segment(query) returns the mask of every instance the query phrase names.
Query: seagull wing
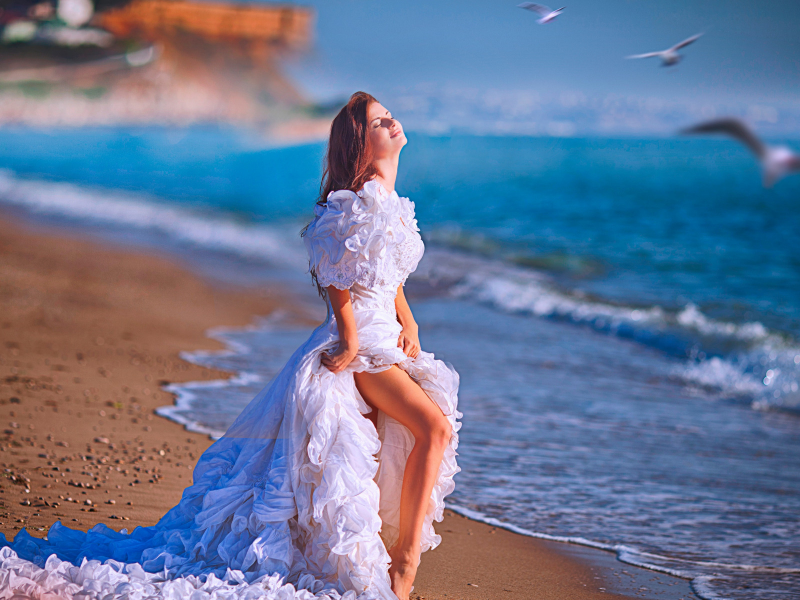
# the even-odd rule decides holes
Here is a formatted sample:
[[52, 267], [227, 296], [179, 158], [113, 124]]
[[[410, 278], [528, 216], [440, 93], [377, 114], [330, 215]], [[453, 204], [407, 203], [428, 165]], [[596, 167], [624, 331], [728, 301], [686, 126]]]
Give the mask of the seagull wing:
[[659, 56], [663, 53], [661, 52], [652, 52], [648, 53], [628, 56], [625, 58], [630, 59], [638, 59], [655, 57]]
[[704, 34], [700, 33], [693, 36], [677, 44], [670, 49], [673, 50], [677, 50], [689, 45], [698, 39]]
[[541, 15], [544, 16], [548, 15], [552, 12], [550, 8], [544, 5], [539, 4], [530, 2], [525, 2], [518, 5], [517, 7], [536, 12]]
[[680, 131], [684, 134], [719, 133], [728, 135], [738, 140], [744, 144], [760, 159], [764, 157], [766, 152], [766, 147], [753, 131], [741, 120], [734, 118], [722, 118], [702, 123]]

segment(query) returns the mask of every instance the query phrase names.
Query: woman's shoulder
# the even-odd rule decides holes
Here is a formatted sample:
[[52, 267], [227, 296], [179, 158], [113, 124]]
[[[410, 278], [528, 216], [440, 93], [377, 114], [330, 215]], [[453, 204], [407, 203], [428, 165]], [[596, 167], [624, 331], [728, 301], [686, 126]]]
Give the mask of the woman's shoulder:
[[325, 201], [315, 205], [313, 225], [320, 226], [310, 228], [327, 233], [325, 225], [334, 225], [341, 233], [351, 225], [360, 226], [370, 224], [385, 229], [391, 229], [398, 219], [418, 232], [415, 215], [415, 204], [407, 198], [401, 197], [395, 192], [388, 192], [381, 183], [374, 179], [366, 182], [357, 192], [345, 189], [330, 192]]
[[321, 216], [327, 213], [354, 213], [377, 212], [381, 207], [380, 197], [376, 188], [369, 181], [361, 189], [356, 192], [346, 189], [336, 190], [330, 192], [325, 200], [317, 203], [315, 207], [315, 216]]
[[368, 180], [357, 193], [358, 196], [362, 198], [370, 198], [380, 203], [384, 203], [389, 199], [391, 195], [377, 179]]
[[403, 223], [408, 224], [413, 221], [416, 228], [415, 209], [415, 205], [409, 198], [401, 196], [395, 191], [389, 192], [386, 189], [376, 178], [367, 182], [358, 193], [359, 197], [365, 199], [373, 199], [376, 209], [394, 216], [398, 216], [402, 219]]
[[380, 183], [375, 180], [369, 180], [356, 192], [346, 189], [331, 191], [324, 202], [319, 202], [315, 207], [315, 217], [319, 217], [335, 215], [339, 216], [346, 215], [375, 215], [392, 212], [397, 209], [393, 205], [391, 196]]

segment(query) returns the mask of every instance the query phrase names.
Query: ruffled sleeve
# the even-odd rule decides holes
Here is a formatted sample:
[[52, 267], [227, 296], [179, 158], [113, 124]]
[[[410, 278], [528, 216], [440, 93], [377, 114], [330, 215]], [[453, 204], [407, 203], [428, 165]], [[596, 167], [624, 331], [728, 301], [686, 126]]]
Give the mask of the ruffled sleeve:
[[418, 232], [420, 231], [415, 214], [415, 203], [406, 197], [399, 197], [400, 203], [400, 213], [403, 223], [408, 226], [412, 230]]
[[378, 276], [387, 250], [389, 224], [387, 214], [379, 209], [379, 201], [374, 193], [357, 194], [347, 190], [331, 192], [325, 204], [316, 205], [314, 218], [307, 228], [304, 239], [310, 262], [310, 270], [315, 274], [320, 286], [325, 287], [332, 285], [341, 290], [348, 289], [357, 283], [366, 287], [373, 287]]

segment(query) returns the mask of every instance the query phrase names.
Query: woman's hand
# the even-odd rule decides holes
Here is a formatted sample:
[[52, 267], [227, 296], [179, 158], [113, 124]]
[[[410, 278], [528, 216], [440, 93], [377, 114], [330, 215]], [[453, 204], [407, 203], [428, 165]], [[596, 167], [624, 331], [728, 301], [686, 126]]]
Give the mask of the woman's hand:
[[339, 337], [339, 346], [333, 353], [325, 352], [321, 354], [321, 363], [333, 373], [341, 372], [350, 364], [357, 354], [359, 346], [357, 328], [349, 289], [341, 290], [332, 285], [326, 288], [336, 320]]
[[404, 326], [398, 339], [398, 347], [402, 349], [405, 354], [412, 359], [418, 357], [421, 347], [418, 335], [418, 328], [415, 323], [414, 325]]
[[342, 371], [350, 364], [357, 354], [358, 346], [346, 343], [340, 343], [337, 349], [333, 353], [323, 352], [321, 355], [321, 363], [333, 373], [337, 373]]

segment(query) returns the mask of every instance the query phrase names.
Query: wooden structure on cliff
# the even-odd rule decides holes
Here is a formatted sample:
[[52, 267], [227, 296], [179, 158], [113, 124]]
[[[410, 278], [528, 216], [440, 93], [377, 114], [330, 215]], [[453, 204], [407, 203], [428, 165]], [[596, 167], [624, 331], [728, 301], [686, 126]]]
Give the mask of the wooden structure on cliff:
[[188, 0], [134, 0], [124, 6], [99, 13], [97, 20], [99, 25], [121, 38], [141, 37], [155, 41], [162, 41], [183, 34], [190, 34], [215, 43], [247, 43], [259, 46], [267, 45], [272, 47], [299, 50], [307, 48], [311, 42], [314, 14], [309, 8], [291, 5], [264, 5], [200, 2]]

